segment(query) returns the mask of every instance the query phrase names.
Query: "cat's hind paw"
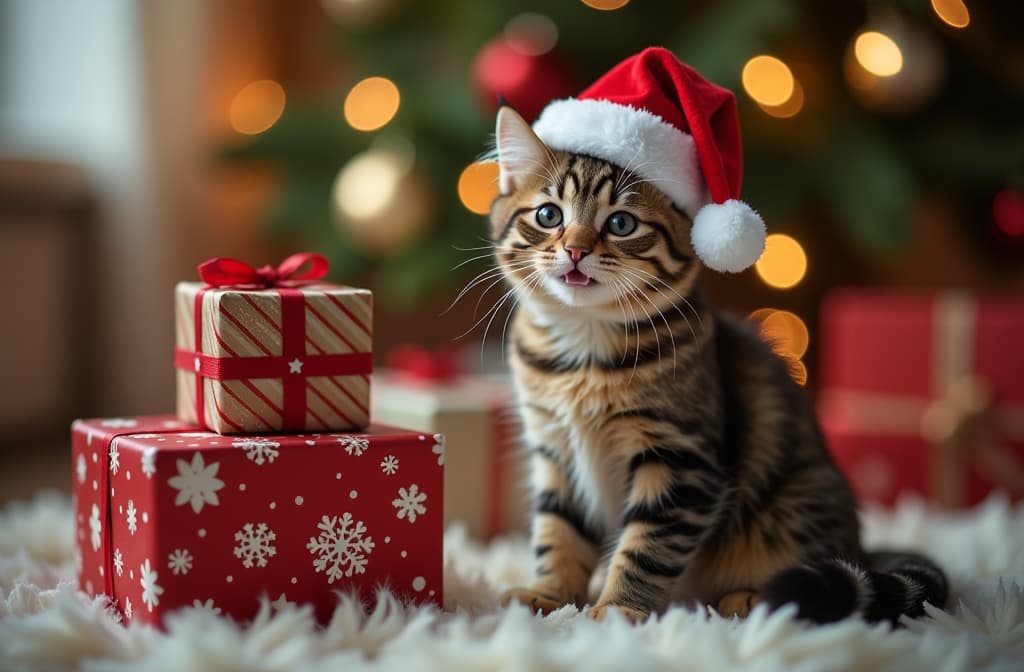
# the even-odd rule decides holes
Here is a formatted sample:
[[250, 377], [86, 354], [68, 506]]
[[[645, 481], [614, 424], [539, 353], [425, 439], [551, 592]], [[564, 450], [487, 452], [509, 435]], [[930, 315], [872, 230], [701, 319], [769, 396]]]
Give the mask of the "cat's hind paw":
[[716, 611], [724, 618], [731, 618], [735, 617], [746, 618], [752, 610], [759, 602], [759, 597], [756, 593], [749, 591], [737, 591], [726, 595], [719, 600]]
[[604, 620], [610, 611], [617, 611], [630, 622], [634, 624], [640, 623], [645, 621], [649, 618], [650, 614], [626, 606], [606, 603], [593, 606], [587, 612], [588, 617], [598, 621]]
[[535, 612], [539, 612], [546, 615], [564, 606], [567, 602], [558, 600], [557, 597], [531, 588], [516, 588], [505, 591], [499, 600], [503, 606], [507, 606], [514, 602], [525, 605]]

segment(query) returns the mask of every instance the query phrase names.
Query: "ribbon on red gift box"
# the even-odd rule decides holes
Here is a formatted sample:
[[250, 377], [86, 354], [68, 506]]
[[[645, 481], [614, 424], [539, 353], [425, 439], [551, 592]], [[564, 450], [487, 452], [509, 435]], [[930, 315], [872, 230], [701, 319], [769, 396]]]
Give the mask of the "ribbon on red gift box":
[[1003, 448], [1002, 441], [1024, 439], [1024, 407], [994, 399], [986, 381], [972, 372], [976, 307], [970, 296], [962, 292], [945, 292], [936, 298], [933, 340], [934, 391], [931, 399], [843, 389], [822, 391], [820, 407], [824, 415], [837, 419], [852, 430], [886, 435], [923, 437], [933, 448], [929, 474], [930, 495], [947, 507], [961, 507], [966, 501], [964, 470], [971, 464], [991, 482], [1018, 496], [1024, 495], [1024, 466]]
[[[283, 419], [285, 428], [302, 429], [306, 410], [306, 379], [310, 377], [364, 375], [372, 373], [372, 355], [368, 353], [350, 353], [307, 355], [305, 349], [305, 299], [300, 287], [324, 278], [329, 270], [329, 262], [321, 255], [310, 253], [297, 253], [288, 257], [276, 267], [267, 265], [257, 268], [237, 259], [225, 258], [210, 259], [198, 266], [199, 277], [207, 284], [196, 293], [194, 315], [196, 351], [176, 347], [175, 354], [175, 367], [181, 370], [196, 373], [196, 419], [205, 426], [204, 378], [220, 381], [244, 379], [279, 378], [283, 383]], [[216, 357], [202, 353], [202, 306], [204, 297], [209, 290], [227, 288], [241, 290], [274, 289], [281, 297], [282, 354], [278, 356], [252, 357]]]

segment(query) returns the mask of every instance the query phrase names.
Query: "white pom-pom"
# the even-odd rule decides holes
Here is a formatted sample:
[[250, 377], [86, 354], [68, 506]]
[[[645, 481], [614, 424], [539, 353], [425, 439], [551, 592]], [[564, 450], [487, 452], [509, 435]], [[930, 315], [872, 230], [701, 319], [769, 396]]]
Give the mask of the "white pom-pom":
[[691, 232], [691, 242], [698, 256], [708, 267], [721, 272], [740, 272], [753, 264], [760, 258], [765, 246], [765, 225], [759, 214], [742, 201], [731, 199], [719, 204], [709, 204], [702, 207], [695, 216]]

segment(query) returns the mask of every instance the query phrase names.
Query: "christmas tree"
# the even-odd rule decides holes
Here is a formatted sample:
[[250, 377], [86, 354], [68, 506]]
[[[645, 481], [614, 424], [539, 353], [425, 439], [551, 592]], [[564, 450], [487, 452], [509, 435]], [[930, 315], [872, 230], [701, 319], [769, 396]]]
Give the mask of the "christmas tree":
[[[956, 206], [956, 223], [992, 267], [1016, 261], [1024, 247], [1024, 81], [1018, 63], [1024, 62], [1024, 49], [1016, 33], [1022, 17], [1018, 3], [970, 3], [959, 0], [911, 0], [841, 3], [776, 0], [663, 3], [621, 0], [543, 2], [451, 0], [321, 0], [330, 45], [322, 57], [336, 60], [342, 81], [334, 91], [292, 91], [261, 82], [265, 90], [248, 93], [256, 116], [223, 153], [232, 160], [268, 162], [280, 169], [274, 202], [266, 216], [267, 229], [329, 256], [336, 279], [371, 278], [390, 306], [412, 305], [421, 298], [454, 291], [487, 264], [483, 220], [496, 189], [494, 164], [477, 163], [490, 138], [499, 95], [530, 119], [551, 99], [573, 95], [624, 57], [656, 43], [667, 47], [714, 82], [734, 90], [739, 100], [745, 147], [744, 200], [757, 204], [772, 234], [757, 272], [732, 281], [775, 292], [797, 286], [805, 276], [809, 250], [824, 244], [795, 236], [805, 230], [845, 246], [847, 259], [893, 255], [907, 243], [914, 204], [934, 193]], [[790, 353], [799, 358], [807, 347], [805, 325], [793, 313], [762, 313], [777, 322]], [[791, 304], [807, 318], [816, 311], [796, 292]]]

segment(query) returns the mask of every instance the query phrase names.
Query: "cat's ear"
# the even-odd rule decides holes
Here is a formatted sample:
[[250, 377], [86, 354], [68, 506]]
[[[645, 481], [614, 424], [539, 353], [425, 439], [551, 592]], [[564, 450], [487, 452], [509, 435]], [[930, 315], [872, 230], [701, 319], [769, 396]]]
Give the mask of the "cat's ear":
[[527, 122], [510, 106], [505, 105], [500, 108], [497, 115], [495, 132], [496, 152], [500, 170], [499, 177], [500, 192], [506, 195], [519, 187], [525, 176], [542, 172], [548, 160], [549, 152]]

